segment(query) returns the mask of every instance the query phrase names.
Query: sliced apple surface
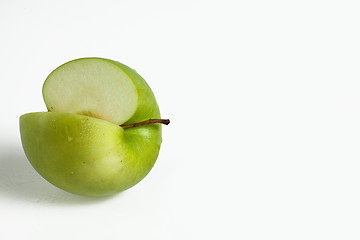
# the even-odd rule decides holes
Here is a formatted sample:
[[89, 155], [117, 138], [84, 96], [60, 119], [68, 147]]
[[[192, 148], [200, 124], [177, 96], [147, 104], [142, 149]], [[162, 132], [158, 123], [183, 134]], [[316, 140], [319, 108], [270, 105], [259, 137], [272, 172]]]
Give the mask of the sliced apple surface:
[[51, 73], [46, 80], [43, 87], [43, 95], [45, 103], [49, 112], [42, 112], [25, 114], [20, 117], [20, 130], [22, 143], [26, 156], [38, 173], [51, 183], [60, 188], [72, 193], [91, 196], [101, 196], [110, 195], [124, 190], [133, 186], [146, 176], [153, 166], [158, 156], [161, 142], [161, 125], [157, 123], [138, 126], [139, 122], [160, 118], [160, 112], [153, 93], [143, 78], [134, 70], [120, 63], [111, 60], [99, 58], [84, 58], [71, 61], [60, 66]]
[[148, 85], [136, 71], [120, 63], [111, 60], [99, 58], [84, 58], [71, 61], [60, 66], [51, 73], [46, 80], [43, 86], [43, 97], [48, 110], [54, 112], [65, 112], [91, 116], [109, 121], [119, 125], [124, 123], [129, 120], [133, 116], [137, 118], [131, 120], [139, 120], [140, 114], [144, 120], [151, 117], [159, 117], [158, 110], [154, 96]]

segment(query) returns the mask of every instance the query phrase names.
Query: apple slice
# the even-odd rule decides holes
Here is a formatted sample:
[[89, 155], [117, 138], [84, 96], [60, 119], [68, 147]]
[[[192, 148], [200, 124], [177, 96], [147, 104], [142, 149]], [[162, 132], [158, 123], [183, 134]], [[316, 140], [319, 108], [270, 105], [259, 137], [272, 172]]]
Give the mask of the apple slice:
[[[153, 94], [143, 79], [133, 70], [122, 64], [107, 59], [95, 58], [84, 58], [71, 61], [62, 65], [53, 71], [48, 77], [43, 86], [43, 97], [48, 110], [54, 112], [62, 112], [73, 113], [95, 117], [109, 121], [119, 125], [124, 123], [130, 119], [135, 113], [138, 107], [143, 112], [141, 108], [146, 105], [149, 97], [154, 99]], [[154, 115], [159, 115], [155, 112]], [[146, 91], [145, 95], [142, 94]]]
[[134, 70], [120, 63], [111, 60], [99, 58], [84, 58], [68, 62], [53, 71], [46, 80], [43, 87], [43, 97], [49, 112], [28, 113], [20, 116], [20, 131], [23, 148], [28, 159], [37, 172], [55, 186], [72, 193], [90, 196], [101, 196], [110, 195], [127, 189], [133, 186], [146, 176], [152, 168], [159, 153], [161, 141], [161, 123], [169, 124], [169, 121], [160, 119], [160, 112], [153, 93], [143, 78]]

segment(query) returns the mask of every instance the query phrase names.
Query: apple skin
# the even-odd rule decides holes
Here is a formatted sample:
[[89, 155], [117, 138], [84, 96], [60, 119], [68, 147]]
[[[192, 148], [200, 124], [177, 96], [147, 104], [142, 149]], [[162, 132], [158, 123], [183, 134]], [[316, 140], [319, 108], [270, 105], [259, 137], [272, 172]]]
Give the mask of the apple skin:
[[[107, 196], [123, 191], [133, 186], [143, 179], [153, 167], [158, 156], [162, 140], [161, 133], [161, 124], [151, 124], [125, 129], [113, 123], [100, 119], [78, 114], [57, 112], [39, 112], [25, 114], [20, 117], [20, 127], [21, 139], [24, 151], [30, 163], [41, 176], [54, 185], [64, 190], [75, 194], [89, 196]], [[130, 76], [138, 92], [138, 100], [136, 112], [123, 124], [127, 124], [160, 118], [160, 112], [153, 93], [143, 78], [132, 69], [120, 63], [106, 59], [102, 59], [116, 65]]]
[[154, 95], [151, 89], [144, 79], [133, 69], [119, 62], [107, 59], [103, 59], [103, 60], [111, 62], [115, 64], [121, 68], [131, 79], [136, 87], [138, 94], [138, 101], [137, 108], [135, 112], [131, 118], [123, 124], [129, 124], [144, 121], [150, 119], [156, 119], [160, 118], [160, 113], [159, 108]]
[[50, 112], [27, 113], [20, 117], [20, 129], [23, 148], [29, 161], [39, 174], [55, 186], [72, 193], [90, 196], [104, 196], [114, 194], [132, 187], [146, 176], [153, 166], [158, 156], [161, 142], [161, 128], [160, 124], [154, 124], [124, 129], [117, 125], [100, 119], [70, 113]]

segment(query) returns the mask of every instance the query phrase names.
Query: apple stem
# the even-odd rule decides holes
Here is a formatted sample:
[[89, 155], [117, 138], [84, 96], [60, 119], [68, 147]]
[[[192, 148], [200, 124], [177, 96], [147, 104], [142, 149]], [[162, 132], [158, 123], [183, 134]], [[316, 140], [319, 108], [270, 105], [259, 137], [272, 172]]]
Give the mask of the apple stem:
[[148, 120], [136, 123], [129, 124], [127, 125], [120, 125], [121, 127], [125, 129], [126, 128], [130, 128], [140, 126], [146, 125], [150, 124], [159, 123], [167, 125], [171, 122], [170, 121], [169, 119], [150, 119]]

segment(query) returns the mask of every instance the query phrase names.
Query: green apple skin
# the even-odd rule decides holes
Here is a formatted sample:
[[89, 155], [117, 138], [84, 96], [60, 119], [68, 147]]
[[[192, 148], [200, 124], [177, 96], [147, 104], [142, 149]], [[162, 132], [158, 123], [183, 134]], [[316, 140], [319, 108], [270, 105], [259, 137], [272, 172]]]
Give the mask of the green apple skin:
[[160, 118], [160, 113], [159, 108], [154, 95], [151, 89], [144, 79], [133, 69], [119, 62], [107, 59], [103, 59], [103, 60], [111, 62], [118, 66], [130, 77], [134, 84], [137, 90], [138, 100], [137, 108], [135, 112], [131, 118], [123, 124], [129, 124], [144, 121], [150, 119], [156, 119]]
[[[64, 190], [75, 194], [89, 196], [107, 196], [123, 191], [133, 186], [143, 179], [152, 168], [158, 156], [162, 139], [160, 124], [151, 124], [125, 129], [111, 122], [104, 120], [79, 114], [58, 112], [52, 112], [47, 112], [28, 113], [20, 117], [20, 129], [21, 139], [24, 151], [30, 163], [41, 176], [54, 185]], [[99, 59], [116, 65], [124, 71], [131, 79], [137, 90], [138, 99], [136, 111], [124, 124], [136, 123], [150, 119], [160, 119], [160, 112], [154, 94], [143, 78], [132, 69], [120, 63], [106, 59]]]
[[124, 129], [119, 126], [104, 120], [70, 113], [50, 112], [38, 112], [26, 114], [20, 117], [20, 128], [22, 144], [27, 158], [40, 175], [54, 185], [64, 190], [75, 194], [91, 196], [103, 196], [115, 194], [133, 186], [145, 177], [153, 166], [158, 156], [161, 142], [161, 128], [160, 124], [154, 124]]

